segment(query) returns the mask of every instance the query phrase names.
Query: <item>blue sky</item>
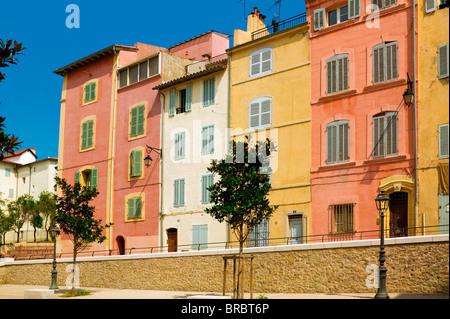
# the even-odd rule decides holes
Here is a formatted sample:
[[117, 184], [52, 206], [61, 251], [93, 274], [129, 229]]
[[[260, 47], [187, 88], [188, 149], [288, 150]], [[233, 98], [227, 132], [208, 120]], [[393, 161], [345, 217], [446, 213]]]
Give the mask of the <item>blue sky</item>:
[[[63, 78], [52, 72], [57, 69], [81, 58], [114, 44], [133, 46], [136, 41], [163, 47], [168, 47], [207, 31], [213, 30], [233, 35], [234, 29], [245, 29], [244, 1], [234, 0], [210, 1], [192, 0], [188, 1], [98, 0], [41, 1], [23, 0], [13, 2], [8, 7], [3, 6], [0, 15], [0, 38], [4, 40], [12, 39], [22, 43], [27, 49], [24, 56], [19, 56], [19, 65], [3, 69], [6, 79], [0, 83], [0, 116], [6, 117], [6, 132], [16, 135], [22, 143], [21, 149], [35, 147], [39, 159], [58, 156], [60, 101]], [[278, 5], [269, 10], [277, 0], [245, 0], [245, 15], [249, 14], [256, 5], [266, 17], [266, 22], [271, 20], [278, 11]], [[305, 12], [304, 0], [281, 0], [281, 20]], [[70, 29], [66, 27], [66, 19], [70, 13], [66, 13], [66, 7], [70, 4], [77, 4], [80, 10], [80, 29]]]

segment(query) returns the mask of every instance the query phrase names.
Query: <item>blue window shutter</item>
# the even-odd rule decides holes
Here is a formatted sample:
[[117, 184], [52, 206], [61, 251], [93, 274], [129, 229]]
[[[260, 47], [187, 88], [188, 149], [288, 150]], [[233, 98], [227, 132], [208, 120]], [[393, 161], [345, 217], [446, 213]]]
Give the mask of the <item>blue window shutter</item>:
[[208, 235], [207, 237], [208, 231], [208, 226], [206, 225], [200, 225], [199, 228], [200, 233], [199, 235], [200, 249], [207, 249]]
[[192, 84], [188, 84], [186, 88], [186, 111], [191, 111], [192, 99]]
[[192, 228], [192, 249], [194, 250], [198, 250], [199, 248], [199, 241], [200, 237], [199, 235], [200, 229], [199, 225], [193, 225]]
[[169, 111], [169, 116], [173, 116], [175, 114], [175, 110], [176, 94], [176, 89], [174, 88], [170, 90], [170, 99], [169, 104], [170, 102]]

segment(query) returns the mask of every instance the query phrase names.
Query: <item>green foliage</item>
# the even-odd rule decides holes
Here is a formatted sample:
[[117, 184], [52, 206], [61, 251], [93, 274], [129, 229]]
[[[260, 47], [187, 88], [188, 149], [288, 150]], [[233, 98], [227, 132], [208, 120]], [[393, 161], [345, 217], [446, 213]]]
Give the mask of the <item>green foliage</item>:
[[26, 194], [21, 196], [15, 201], [10, 202], [8, 205], [9, 217], [11, 220], [13, 230], [17, 233], [17, 242], [19, 242], [20, 230], [23, 226], [25, 222], [31, 218], [33, 213], [35, 209], [36, 204], [33, 198], [30, 195]]
[[278, 206], [271, 206], [267, 196], [270, 189], [271, 189], [270, 178], [268, 174], [260, 171], [271, 152], [276, 150], [274, 145], [268, 139], [264, 142], [258, 141], [253, 144], [247, 136], [244, 141], [232, 142], [226, 158], [219, 161], [213, 161], [208, 171], [216, 175], [221, 176], [219, 180], [209, 188], [211, 201], [214, 205], [210, 208], [205, 209], [207, 213], [220, 222], [226, 221], [235, 233], [237, 238], [241, 244], [246, 241], [248, 235], [254, 227], [273, 214]]
[[55, 225], [56, 205], [56, 199], [55, 195], [47, 191], [43, 191], [39, 196], [39, 200], [37, 202], [36, 208], [39, 213], [44, 219], [42, 226], [46, 229], [47, 233], [47, 242], [49, 239], [49, 232], [51, 228]]

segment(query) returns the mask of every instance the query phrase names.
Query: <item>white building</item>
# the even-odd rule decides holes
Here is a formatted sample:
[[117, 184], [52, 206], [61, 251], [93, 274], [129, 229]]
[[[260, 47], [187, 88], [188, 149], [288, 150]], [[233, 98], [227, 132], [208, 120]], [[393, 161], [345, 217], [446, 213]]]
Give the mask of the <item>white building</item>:
[[[225, 53], [214, 57], [209, 56], [201, 61], [195, 61], [185, 68], [185, 76], [170, 81], [156, 87], [161, 92], [162, 114], [162, 173], [161, 220], [160, 224], [161, 246], [168, 247], [168, 251], [180, 251], [217, 248], [224, 248], [229, 236], [226, 223], [219, 223], [204, 211], [206, 207], [210, 206], [209, 192], [205, 189], [213, 183], [214, 177], [206, 170], [213, 159], [222, 159], [225, 154], [227, 139], [226, 131], [228, 118], [228, 77], [227, 66], [228, 58]], [[227, 36], [224, 41], [229, 41]]]
[[[54, 178], [57, 172], [57, 165], [58, 159], [52, 157], [40, 160], [37, 160], [36, 152], [34, 148], [19, 151], [14, 154], [7, 154], [0, 163], [0, 196], [6, 203], [17, 200], [17, 198], [27, 193], [35, 199], [38, 199], [41, 192], [46, 191], [55, 193], [55, 182]], [[20, 237], [22, 241], [33, 241], [34, 237], [33, 233], [35, 229], [27, 222], [21, 230]], [[16, 241], [16, 234], [13, 232], [9, 232], [6, 237], [6, 243]], [[46, 238], [46, 233], [42, 230], [37, 230], [37, 239]], [[5, 204], [4, 210], [7, 211], [7, 208]]]

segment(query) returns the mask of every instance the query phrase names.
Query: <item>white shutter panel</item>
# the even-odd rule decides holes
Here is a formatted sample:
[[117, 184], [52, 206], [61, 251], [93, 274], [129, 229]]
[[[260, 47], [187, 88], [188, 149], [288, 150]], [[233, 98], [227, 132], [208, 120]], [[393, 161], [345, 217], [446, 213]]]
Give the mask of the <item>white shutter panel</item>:
[[271, 102], [269, 98], [268, 100], [261, 101], [261, 121], [260, 125], [262, 126], [266, 125], [270, 125], [271, 121]]
[[259, 73], [260, 73], [260, 69], [261, 55], [260, 53], [256, 53], [251, 56], [251, 75], [255, 75]]
[[439, 78], [444, 78], [449, 76], [449, 45], [448, 43], [446, 44], [438, 47], [438, 74]]
[[360, 0], [348, 0], [349, 19], [355, 18], [360, 16]]
[[257, 127], [260, 125], [259, 122], [259, 115], [260, 111], [259, 110], [260, 104], [258, 103], [252, 103], [250, 106], [250, 127]]
[[261, 70], [262, 74], [263, 72], [267, 72], [271, 70], [272, 58], [272, 52], [270, 48], [269, 50], [262, 52], [262, 57]]
[[436, 10], [436, 0], [425, 0], [425, 11], [428, 13], [432, 12]]
[[449, 124], [439, 125], [439, 157], [442, 158], [448, 158], [449, 156]]
[[314, 11], [314, 30], [316, 31], [321, 29], [324, 27], [325, 15], [325, 9], [321, 8]]

